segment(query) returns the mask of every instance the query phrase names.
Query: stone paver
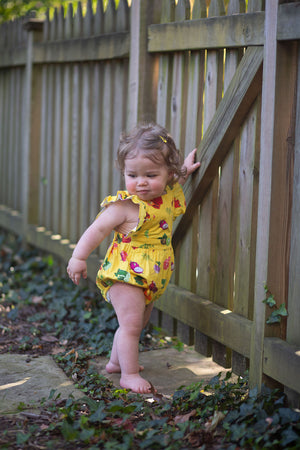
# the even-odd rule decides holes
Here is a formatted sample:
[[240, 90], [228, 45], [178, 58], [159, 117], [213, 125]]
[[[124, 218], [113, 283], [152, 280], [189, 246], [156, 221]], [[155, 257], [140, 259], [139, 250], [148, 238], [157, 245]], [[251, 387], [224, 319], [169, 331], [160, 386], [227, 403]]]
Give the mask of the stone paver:
[[[0, 359], [0, 415], [20, 412], [17, 406], [21, 403], [28, 409], [38, 410], [42, 399], [48, 399], [52, 389], [56, 390], [55, 395], [61, 394], [60, 398], [67, 398], [71, 393], [75, 398], [84, 397], [83, 393], [76, 388], [72, 382], [56, 364], [51, 356], [42, 356], [35, 358], [26, 355], [12, 354], [1, 354]], [[144, 365], [143, 377], [151, 382], [159, 393], [165, 395], [172, 395], [177, 388], [201, 381], [205, 384], [220, 372], [224, 373], [228, 372], [210, 359], [202, 356], [190, 348], [186, 348], [180, 352], [172, 347], [140, 353], [140, 364]], [[105, 367], [108, 359], [100, 357], [90, 363], [96, 367], [97, 371], [111, 380], [118, 389], [120, 374], [106, 374]]]
[[75, 388], [73, 384], [56, 364], [51, 356], [42, 356], [35, 358], [28, 357], [27, 355], [11, 354], [0, 354], [0, 414], [19, 412], [18, 407], [20, 403], [25, 404], [27, 408], [38, 408], [43, 398], [48, 399], [52, 389], [56, 390], [55, 395], [61, 394], [61, 398], [67, 398], [71, 394], [76, 398], [83, 396], [81, 392]]
[[[217, 375], [221, 372], [225, 374], [228, 370], [225, 369], [212, 361], [212, 359], [203, 356], [188, 347], [184, 351], [179, 351], [173, 348], [167, 348], [140, 353], [139, 361], [145, 368], [141, 375], [146, 379], [151, 382], [158, 392], [165, 395], [171, 395], [180, 387], [184, 385], [186, 386], [203, 380], [205, 384], [213, 377]], [[117, 388], [119, 388], [119, 374], [107, 374], [105, 370], [105, 366], [107, 362], [107, 358], [99, 357], [94, 362], [99, 373], [104, 375], [112, 381]]]

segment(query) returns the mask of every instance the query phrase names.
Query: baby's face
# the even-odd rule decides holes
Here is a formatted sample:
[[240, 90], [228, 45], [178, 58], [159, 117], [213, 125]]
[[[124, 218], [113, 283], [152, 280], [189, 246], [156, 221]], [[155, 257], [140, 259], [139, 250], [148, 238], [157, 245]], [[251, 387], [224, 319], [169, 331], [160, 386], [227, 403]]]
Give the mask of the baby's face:
[[125, 168], [124, 172], [126, 188], [131, 195], [137, 195], [141, 200], [148, 201], [160, 196], [165, 192], [165, 188], [172, 177], [163, 161], [160, 164], [153, 161], [146, 157], [142, 152], [138, 152], [134, 158], [125, 160]]

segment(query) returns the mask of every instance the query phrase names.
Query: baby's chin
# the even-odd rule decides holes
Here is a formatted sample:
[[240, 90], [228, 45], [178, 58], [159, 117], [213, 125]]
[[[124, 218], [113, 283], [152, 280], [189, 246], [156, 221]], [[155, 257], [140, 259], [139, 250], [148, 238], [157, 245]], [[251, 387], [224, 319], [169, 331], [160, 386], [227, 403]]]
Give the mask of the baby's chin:
[[165, 195], [165, 189], [164, 191], [155, 193], [151, 193], [141, 192], [135, 194], [139, 197], [138, 198], [144, 201], [151, 201], [162, 196], [164, 193]]

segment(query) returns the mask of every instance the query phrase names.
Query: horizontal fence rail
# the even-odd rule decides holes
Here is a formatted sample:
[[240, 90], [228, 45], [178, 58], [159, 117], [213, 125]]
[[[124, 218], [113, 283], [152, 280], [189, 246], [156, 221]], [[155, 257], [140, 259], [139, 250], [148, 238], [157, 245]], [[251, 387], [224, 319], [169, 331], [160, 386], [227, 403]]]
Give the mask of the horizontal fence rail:
[[[155, 121], [168, 128], [184, 156], [197, 146], [201, 167], [184, 186], [187, 204], [187, 213], [176, 221], [173, 242], [176, 255], [176, 270], [164, 296], [156, 303], [152, 321], [224, 366], [241, 375], [250, 367], [250, 384], [259, 385], [270, 378], [283, 385], [289, 394], [296, 398], [300, 391], [297, 375], [300, 369], [300, 339], [298, 321], [300, 310], [300, 286], [296, 268], [300, 257], [298, 203], [300, 124], [299, 118], [300, 66], [299, 45], [300, 1], [277, 5], [275, 13], [269, 0], [264, 11], [260, 0], [235, 2], [211, 1], [208, 8], [206, 1], [134, 0], [129, 8], [126, 0], [120, 0], [117, 9], [113, 0], [104, 11], [101, 0], [93, 12], [90, 0], [84, 16], [80, 2], [78, 9], [56, 10], [53, 18], [22, 20], [0, 26], [0, 226], [23, 236], [26, 241], [67, 261], [80, 235], [98, 213], [101, 199], [123, 187], [123, 179], [114, 167], [120, 133], [141, 120]], [[273, 294], [277, 305], [286, 304], [289, 316], [274, 326], [264, 323], [272, 311], [262, 303], [268, 293]], [[88, 260], [89, 276], [94, 278], [109, 242], [108, 238]], [[262, 197], [265, 191], [263, 174], [269, 171], [272, 189], [268, 197], [270, 217], [262, 210]], [[258, 270], [266, 274], [265, 287], [258, 283]], [[275, 63], [273, 67], [263, 64], [269, 59]], [[276, 14], [277, 25], [270, 16]], [[266, 158], [267, 150], [273, 157]], [[267, 245], [257, 247], [260, 241]]]

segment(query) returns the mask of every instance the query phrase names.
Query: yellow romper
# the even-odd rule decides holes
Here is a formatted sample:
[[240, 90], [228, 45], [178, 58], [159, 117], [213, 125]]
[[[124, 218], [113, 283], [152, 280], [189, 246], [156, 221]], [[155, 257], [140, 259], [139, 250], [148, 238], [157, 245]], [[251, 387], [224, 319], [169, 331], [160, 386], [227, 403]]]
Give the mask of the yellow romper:
[[158, 299], [166, 289], [174, 269], [174, 255], [171, 241], [173, 222], [177, 216], [184, 213], [186, 208], [184, 195], [180, 185], [177, 183], [172, 186], [167, 186], [165, 194], [150, 201], [143, 201], [135, 195], [131, 195], [126, 191], [118, 191], [116, 196], [107, 196], [100, 206], [105, 207], [111, 203], [131, 199], [134, 203], [139, 205], [139, 216], [137, 226], [126, 235], [115, 231], [113, 240], [107, 251], [105, 258], [98, 272], [96, 282], [104, 298], [108, 301], [107, 292], [114, 282], [122, 282], [141, 287], [144, 292], [146, 304]]

